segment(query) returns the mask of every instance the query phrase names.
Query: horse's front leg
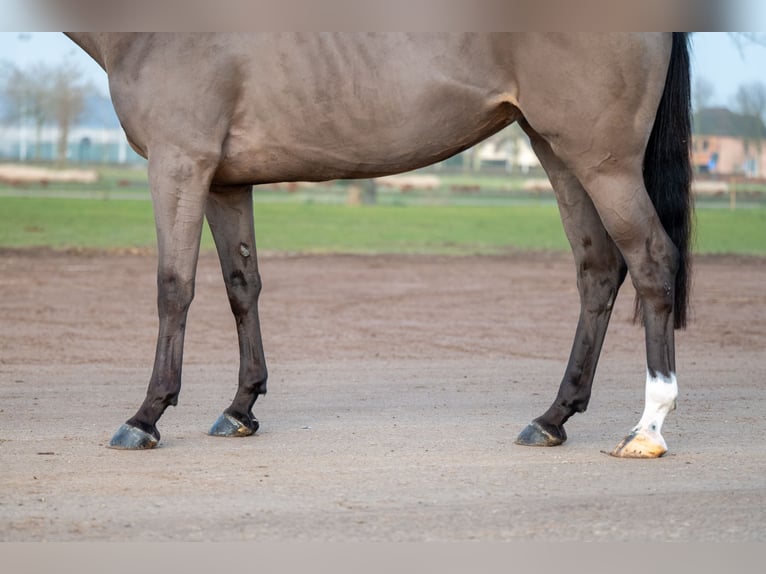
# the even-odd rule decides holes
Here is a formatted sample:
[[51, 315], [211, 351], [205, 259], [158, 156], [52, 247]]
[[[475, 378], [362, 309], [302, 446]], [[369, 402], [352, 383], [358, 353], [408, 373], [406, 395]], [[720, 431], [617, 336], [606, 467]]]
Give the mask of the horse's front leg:
[[194, 285], [204, 211], [213, 166], [188, 158], [181, 150], [169, 149], [152, 150], [148, 168], [158, 242], [158, 272], [157, 276], [159, 329], [154, 365], [145, 399], [135, 415], [122, 425], [110, 442], [110, 447], [120, 449], [148, 449], [157, 445], [160, 437], [156, 424], [168, 406], [177, 404], [181, 383], [182, 357], [187, 312], [194, 295]]
[[239, 344], [240, 360], [238, 389], [232, 403], [211, 427], [209, 434], [216, 436], [249, 436], [257, 431], [259, 424], [251, 411], [258, 396], [266, 393], [267, 373], [262, 342], [258, 312], [258, 300], [261, 289], [261, 281], [258, 269], [255, 242], [252, 197], [252, 188], [247, 186], [242, 188], [212, 188], [207, 203], [206, 214], [215, 242], [231, 307], [236, 323]]

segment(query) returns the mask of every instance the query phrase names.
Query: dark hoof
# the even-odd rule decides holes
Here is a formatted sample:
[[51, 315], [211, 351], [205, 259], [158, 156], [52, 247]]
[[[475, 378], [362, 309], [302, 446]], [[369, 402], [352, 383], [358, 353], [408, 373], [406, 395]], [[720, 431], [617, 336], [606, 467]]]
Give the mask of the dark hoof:
[[243, 437], [252, 435], [258, 430], [259, 426], [258, 420], [251, 416], [252, 426], [247, 425], [227, 413], [223, 413], [216, 421], [211, 428], [208, 434], [212, 436], [233, 437]]
[[548, 430], [534, 420], [519, 434], [515, 442], [520, 445], [527, 446], [545, 446], [547, 447], [560, 445], [566, 441], [567, 437], [563, 427]]
[[124, 423], [113, 436], [108, 446], [110, 448], [122, 450], [140, 450], [155, 448], [159, 442], [159, 438], [140, 429]]

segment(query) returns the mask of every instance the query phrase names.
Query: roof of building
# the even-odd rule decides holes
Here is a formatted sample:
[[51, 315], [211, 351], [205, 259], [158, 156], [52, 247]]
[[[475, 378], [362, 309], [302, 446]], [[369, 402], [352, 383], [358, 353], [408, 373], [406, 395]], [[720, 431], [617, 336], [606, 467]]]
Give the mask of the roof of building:
[[762, 119], [756, 116], [751, 116], [734, 113], [726, 108], [707, 108], [701, 110], [694, 115], [693, 128], [693, 133], [699, 135], [706, 135], [727, 136], [747, 138], [761, 138], [766, 139], [766, 127]]

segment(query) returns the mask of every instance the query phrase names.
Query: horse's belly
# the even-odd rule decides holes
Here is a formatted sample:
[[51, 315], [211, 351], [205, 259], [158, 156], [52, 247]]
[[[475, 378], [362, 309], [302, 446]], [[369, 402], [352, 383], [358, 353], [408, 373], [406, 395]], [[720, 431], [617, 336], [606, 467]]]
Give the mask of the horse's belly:
[[219, 180], [248, 183], [370, 177], [409, 170], [444, 159], [484, 139], [516, 118], [514, 85], [510, 75], [492, 54], [499, 50], [489, 35], [425, 35], [412, 37], [402, 34], [341, 34], [269, 36], [263, 46], [247, 45], [248, 51], [259, 56], [239, 61], [239, 96], [234, 107], [230, 128], [223, 146], [224, 157], [216, 176]]
[[411, 170], [438, 162], [466, 149], [518, 119], [519, 111], [509, 102], [482, 103], [473, 109], [448, 107], [426, 113], [413, 112], [410, 116], [403, 116], [384, 122], [366, 121], [356, 122], [346, 117], [330, 123], [319, 120], [311, 125], [295, 121], [259, 130], [256, 122], [249, 130], [233, 128], [224, 146], [224, 155], [215, 178], [218, 183], [269, 183], [287, 181], [315, 181], [375, 177]]

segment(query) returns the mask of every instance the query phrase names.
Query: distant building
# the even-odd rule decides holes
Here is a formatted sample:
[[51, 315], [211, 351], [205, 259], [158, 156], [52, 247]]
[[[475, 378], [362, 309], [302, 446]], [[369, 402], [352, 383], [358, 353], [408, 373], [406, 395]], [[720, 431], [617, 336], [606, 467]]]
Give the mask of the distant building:
[[517, 129], [516, 133], [511, 130], [499, 133], [497, 137], [491, 138], [485, 142], [478, 144], [474, 160], [476, 170], [486, 166], [499, 166], [509, 173], [514, 173], [517, 169], [523, 174], [528, 174], [532, 169], [540, 167], [540, 162], [532, 149], [528, 138]]
[[[71, 127], [68, 135], [67, 160], [73, 163], [107, 163], [114, 164], [139, 163], [144, 161], [129, 145], [109, 99], [105, 96], [95, 95], [87, 98], [84, 111], [75, 125]], [[31, 119], [20, 120], [10, 121], [6, 119], [0, 123], [0, 162], [20, 162], [36, 160], [45, 161], [56, 161], [59, 130], [53, 123], [44, 124], [39, 135]], [[5, 118], [6, 114], [0, 104], [0, 118]]]
[[766, 166], [766, 127], [761, 119], [757, 117], [737, 114], [725, 108], [708, 108], [695, 113], [693, 135], [693, 163], [697, 173], [727, 176], [764, 177]]
[[[131, 149], [121, 128], [97, 128], [85, 126], [76, 126], [70, 129], [68, 140], [67, 159], [73, 163], [88, 163], [119, 164], [144, 162], [144, 160]], [[38, 159], [42, 161], [52, 161], [56, 160], [59, 129], [53, 126], [45, 126], [40, 133], [39, 142], [35, 128], [29, 125], [16, 127], [0, 126], [0, 161], [24, 162]]]

